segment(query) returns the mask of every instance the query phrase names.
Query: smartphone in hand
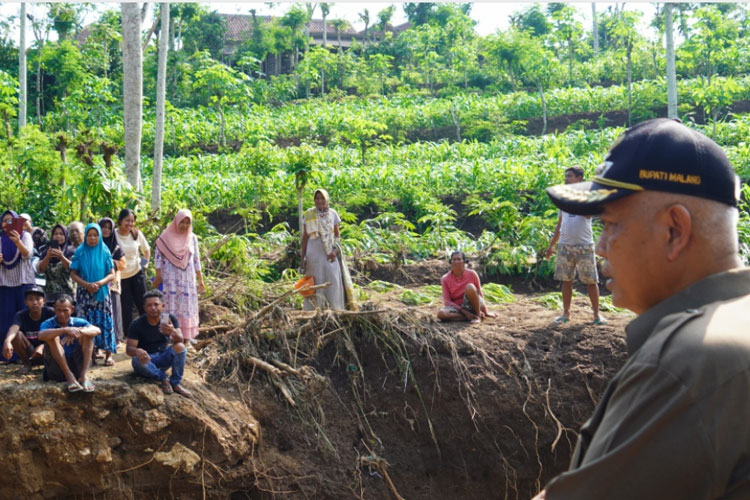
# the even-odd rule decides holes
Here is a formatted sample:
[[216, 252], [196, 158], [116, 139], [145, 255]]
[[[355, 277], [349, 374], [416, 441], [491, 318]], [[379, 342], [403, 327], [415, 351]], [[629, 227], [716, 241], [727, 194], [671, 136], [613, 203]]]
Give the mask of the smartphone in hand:
[[19, 236], [23, 233], [24, 229], [24, 225], [27, 219], [19, 216], [19, 217], [13, 219], [12, 223], [7, 225], [2, 228], [9, 236], [12, 230], [15, 230]]

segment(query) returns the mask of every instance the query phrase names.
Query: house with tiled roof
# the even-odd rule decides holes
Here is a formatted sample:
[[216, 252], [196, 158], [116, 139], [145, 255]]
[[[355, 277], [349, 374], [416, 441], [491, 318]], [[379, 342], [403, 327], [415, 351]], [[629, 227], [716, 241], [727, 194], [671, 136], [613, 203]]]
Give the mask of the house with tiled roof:
[[[268, 23], [281, 17], [267, 16], [255, 16], [247, 14], [219, 14], [225, 21], [225, 28], [223, 56], [224, 61], [232, 60], [232, 56], [244, 41], [248, 40], [252, 34], [252, 29], [255, 22]], [[343, 50], [349, 49], [356, 39], [360, 44], [364, 42], [366, 32], [355, 30], [351, 25], [345, 29], [337, 31], [332, 23], [333, 19], [327, 19], [325, 32], [326, 45], [333, 50], [339, 48]], [[291, 54], [269, 55], [262, 63], [261, 72], [267, 75], [275, 75], [292, 72]], [[322, 19], [312, 19], [309, 25], [310, 44], [322, 46], [324, 41], [324, 27]], [[373, 26], [369, 26], [367, 35], [370, 42], [382, 39], [383, 34]], [[76, 36], [78, 43], [82, 45], [91, 33], [92, 25], [83, 28]], [[386, 29], [397, 35], [410, 27], [409, 22], [396, 26], [388, 25]]]
[[[252, 15], [234, 14], [219, 14], [225, 19], [226, 23], [224, 54], [226, 59], [231, 59], [231, 55], [236, 51], [243, 42], [251, 37], [254, 22], [268, 23], [281, 18], [270, 16], [256, 16], [255, 22]], [[347, 50], [355, 40], [363, 41], [364, 35], [350, 27], [337, 33], [337, 31], [328, 18], [326, 25], [326, 45], [333, 49], [339, 47]], [[274, 75], [291, 72], [291, 54], [285, 54], [280, 56], [270, 55], [262, 63], [261, 71], [268, 75]], [[323, 19], [312, 19], [309, 25], [310, 44], [322, 46], [324, 39]]]

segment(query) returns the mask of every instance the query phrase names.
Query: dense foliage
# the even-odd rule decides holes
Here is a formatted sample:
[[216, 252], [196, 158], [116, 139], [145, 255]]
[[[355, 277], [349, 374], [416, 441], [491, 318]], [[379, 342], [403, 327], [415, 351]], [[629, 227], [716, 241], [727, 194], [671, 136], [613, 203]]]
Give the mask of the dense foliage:
[[[598, 14], [598, 51], [576, 8], [566, 4], [526, 5], [513, 16], [510, 29], [484, 37], [475, 34], [470, 4], [404, 4], [411, 25], [399, 32], [390, 25], [393, 9], [361, 16], [366, 34], [345, 51], [338, 40], [348, 24], [332, 17], [327, 22], [337, 30], [325, 48], [309, 44], [310, 7], [296, 6], [272, 21], [250, 12], [252, 29], [241, 44], [228, 46], [226, 19], [203, 4], [171, 4], [172, 26], [163, 34], [158, 23], [145, 28], [143, 155], [144, 192], [150, 190], [153, 143], [157, 37], [169, 36], [163, 208], [144, 225], [152, 237], [179, 207], [190, 206], [196, 217], [196, 228], [221, 268], [267, 279], [277, 278], [295, 259], [266, 260], [267, 255], [285, 255], [297, 245], [297, 195], [309, 207], [313, 185], [327, 188], [344, 221], [341, 237], [354, 259], [396, 263], [438, 255], [457, 247], [478, 255], [489, 274], [550, 275], [552, 265], [538, 256], [549, 240], [556, 213], [543, 192], [548, 185], [561, 182], [565, 167], [581, 164], [590, 176], [615, 137], [631, 122], [665, 114], [666, 92], [661, 11], [655, 17], [652, 35], [647, 35], [636, 14], [613, 6]], [[28, 52], [28, 126], [17, 131], [18, 50], [8, 35], [13, 18], [0, 26], [0, 115], [3, 119], [0, 170], [10, 182], [0, 195], [0, 205], [30, 212], [40, 224], [111, 215], [127, 204], [148, 215], [143, 196], [128, 185], [123, 174], [122, 79], [120, 12], [107, 9], [85, 30], [80, 26], [88, 4], [51, 4], [46, 16], [32, 18], [35, 39]], [[749, 22], [747, 6], [736, 4], [680, 5], [678, 19], [685, 41], [677, 51], [681, 119], [715, 138], [725, 148], [742, 179], [750, 178], [750, 70]], [[263, 62], [283, 60], [292, 66], [289, 74], [262, 74]], [[750, 251], [750, 216], [743, 204], [741, 231], [744, 255]], [[541, 119], [557, 119], [556, 133], [538, 134]], [[220, 232], [237, 233], [223, 242]]]

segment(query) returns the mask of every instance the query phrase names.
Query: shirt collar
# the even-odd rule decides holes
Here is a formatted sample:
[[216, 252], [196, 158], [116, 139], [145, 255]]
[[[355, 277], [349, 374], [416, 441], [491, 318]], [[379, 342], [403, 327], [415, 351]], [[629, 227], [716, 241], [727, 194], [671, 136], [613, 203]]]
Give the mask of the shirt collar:
[[54, 320], [54, 324], [58, 326], [56, 327], [62, 328], [66, 327], [73, 326], [73, 322], [74, 316], [71, 316], [68, 321], [67, 325], [61, 325], [58, 320], [56, 316], [52, 316], [51, 320], [52, 319]]
[[645, 342], [651, 334], [661, 319], [668, 315], [690, 309], [697, 309], [714, 302], [723, 301], [750, 294], [750, 268], [739, 268], [709, 276], [693, 284], [649, 309], [628, 324], [626, 328], [626, 339], [629, 356], [635, 353]]

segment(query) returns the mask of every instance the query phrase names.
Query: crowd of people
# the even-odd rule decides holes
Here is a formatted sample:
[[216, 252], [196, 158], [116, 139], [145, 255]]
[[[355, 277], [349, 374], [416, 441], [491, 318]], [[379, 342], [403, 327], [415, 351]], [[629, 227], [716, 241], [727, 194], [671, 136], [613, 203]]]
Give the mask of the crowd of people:
[[[118, 350], [118, 345], [126, 341], [126, 351], [137, 374], [159, 380], [164, 391], [190, 397], [190, 392], [181, 385], [187, 348], [194, 343], [199, 330], [198, 297], [204, 290], [198, 242], [192, 231], [192, 215], [188, 209], [180, 210], [169, 225], [157, 238], [155, 244], [153, 290], [147, 290], [145, 271], [151, 256], [151, 248], [144, 234], [135, 227], [136, 214], [126, 207], [119, 214], [116, 222], [108, 216], [85, 226], [80, 222], [53, 225], [50, 234], [42, 227], [33, 227], [31, 216], [8, 210], [2, 214], [0, 270], [0, 339], [3, 362], [21, 362], [23, 372], [29, 373], [35, 365], [43, 365], [43, 379], [66, 382], [68, 392], [94, 392], [95, 386], [87, 377], [88, 368], [100, 359], [106, 367], [115, 365], [113, 356]], [[169, 368], [173, 371], [168, 380], [164, 370]]]

